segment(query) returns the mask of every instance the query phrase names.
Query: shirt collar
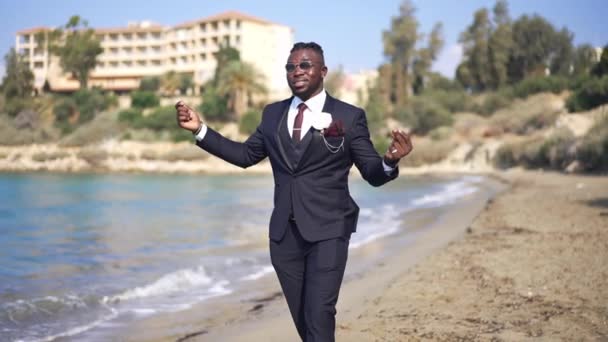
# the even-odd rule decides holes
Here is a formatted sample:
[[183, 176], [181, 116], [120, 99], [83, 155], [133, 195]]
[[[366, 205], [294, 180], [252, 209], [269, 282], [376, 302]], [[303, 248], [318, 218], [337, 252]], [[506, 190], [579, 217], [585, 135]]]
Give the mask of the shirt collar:
[[309, 110], [315, 113], [319, 113], [323, 111], [323, 109], [326, 99], [327, 95], [324, 88], [320, 93], [312, 97], [306, 101], [302, 101], [299, 97], [295, 96], [292, 101], [291, 107], [296, 109], [298, 105], [303, 102], [306, 104]]

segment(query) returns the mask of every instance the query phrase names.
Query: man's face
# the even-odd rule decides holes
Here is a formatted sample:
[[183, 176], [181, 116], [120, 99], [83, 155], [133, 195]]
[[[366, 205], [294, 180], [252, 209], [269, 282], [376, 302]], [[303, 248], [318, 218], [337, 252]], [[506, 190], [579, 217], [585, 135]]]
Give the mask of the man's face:
[[287, 81], [292, 93], [300, 98], [304, 101], [317, 94], [323, 89], [323, 80], [327, 73], [327, 68], [324, 64], [320, 55], [313, 50], [309, 49], [300, 49], [291, 53], [286, 64], [294, 70], [287, 70]]

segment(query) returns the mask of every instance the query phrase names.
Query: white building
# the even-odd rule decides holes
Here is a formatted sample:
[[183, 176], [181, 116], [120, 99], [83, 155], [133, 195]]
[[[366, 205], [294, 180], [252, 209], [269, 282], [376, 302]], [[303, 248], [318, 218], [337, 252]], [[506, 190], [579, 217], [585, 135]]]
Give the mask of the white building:
[[[213, 77], [216, 65], [214, 54], [219, 48], [220, 44], [227, 44], [239, 50], [242, 60], [252, 64], [263, 75], [271, 99], [282, 98], [290, 94], [285, 81], [284, 65], [293, 44], [293, 31], [290, 27], [274, 23], [238, 12], [232, 11], [188, 22], [171, 27], [167, 27], [146, 21], [131, 23], [126, 27], [94, 29], [104, 51], [98, 58], [98, 64], [90, 74], [89, 85], [116, 91], [126, 91], [137, 89], [142, 78], [148, 76], [159, 76], [170, 71], [191, 75], [195, 85], [200, 86]], [[16, 35], [16, 51], [24, 55], [35, 76], [35, 86], [39, 91], [47, 80], [52, 91], [76, 91], [79, 86], [77, 79], [62, 71], [57, 57], [50, 55], [45, 47], [38, 46], [35, 37], [37, 33], [53, 30], [51, 28], [39, 27], [20, 31]]]

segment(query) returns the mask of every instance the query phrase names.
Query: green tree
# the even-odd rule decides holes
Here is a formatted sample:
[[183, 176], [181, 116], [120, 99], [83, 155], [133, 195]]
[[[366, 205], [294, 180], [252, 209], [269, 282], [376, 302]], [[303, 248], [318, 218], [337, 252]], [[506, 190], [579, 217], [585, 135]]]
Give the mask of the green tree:
[[139, 90], [143, 91], [147, 91], [156, 92], [160, 89], [160, 78], [156, 76], [146, 76], [148, 77], [143, 77], [140, 82]]
[[433, 28], [428, 38], [428, 43], [427, 47], [420, 48], [417, 52], [417, 56], [414, 61], [413, 65], [414, 79], [413, 86], [412, 84], [414, 94], [420, 94], [423, 90], [428, 80], [432, 63], [437, 57], [444, 43], [442, 35], [442, 23], [437, 23]]
[[591, 71], [593, 67], [596, 63], [596, 53], [594, 48], [589, 44], [584, 44], [577, 47], [574, 52], [573, 63], [573, 73], [576, 75], [588, 75]]
[[12, 98], [27, 98], [31, 96], [34, 89], [33, 84], [34, 76], [24, 58], [16, 52], [14, 48], [12, 48], [5, 56], [5, 75], [2, 81], [2, 91], [6, 99], [9, 100]]
[[492, 29], [488, 11], [487, 9], [483, 8], [475, 11], [473, 23], [461, 34], [459, 41], [463, 46], [463, 61], [458, 68], [459, 78], [465, 87], [477, 91], [483, 91], [491, 87], [492, 83], [491, 76], [492, 75], [489, 54], [488, 54]]
[[507, 84], [508, 80], [507, 73], [507, 64], [509, 59], [509, 55], [513, 45], [511, 20], [508, 11], [508, 3], [504, 0], [498, 0], [493, 9], [493, 22], [494, 28], [489, 40], [489, 57], [491, 77], [490, 87], [496, 89]]
[[573, 38], [573, 33], [566, 28], [564, 28], [558, 32], [556, 32], [554, 37], [551, 51], [549, 55], [549, 68], [552, 75], [566, 76], [570, 75], [573, 62], [574, 51], [574, 47], [572, 42]]
[[425, 36], [419, 30], [419, 23], [415, 16], [415, 8], [410, 0], [404, 0], [400, 6], [399, 15], [391, 19], [391, 25], [389, 30], [383, 32], [384, 55], [387, 59], [387, 65], [380, 70], [381, 78], [390, 82], [388, 97], [391, 103], [397, 107], [405, 105], [409, 98], [414, 92], [414, 83], [418, 81], [418, 88], [423, 83], [422, 81], [442, 46], [441, 29], [441, 24], [435, 25], [429, 39], [429, 45], [424, 48], [418, 46], [420, 41], [424, 40]]
[[160, 103], [159, 99], [154, 92], [150, 91], [146, 91], [138, 90], [140, 91], [135, 91], [131, 93], [131, 106], [137, 108], [148, 108], [157, 107]]
[[160, 88], [162, 93], [166, 95], [173, 96], [180, 88], [182, 84], [181, 79], [179, 74], [172, 70], [161, 76], [160, 81]]
[[219, 76], [217, 91], [222, 96], [227, 96], [228, 111], [238, 118], [242, 115], [251, 104], [253, 96], [266, 94], [267, 91], [262, 81], [264, 77], [257, 72], [253, 66], [247, 63], [239, 61], [231, 61], [222, 70]]
[[199, 108], [200, 112], [202, 113], [206, 120], [216, 121], [220, 121], [225, 122], [230, 120], [231, 118], [228, 113], [227, 100], [227, 96], [221, 96], [218, 92], [212, 81], [209, 81], [205, 86], [202, 95], [202, 102]]
[[508, 73], [510, 82], [515, 83], [520, 81], [529, 76], [536, 75], [545, 75], [545, 71], [551, 59], [551, 55], [554, 51], [554, 45], [556, 41], [556, 32], [553, 26], [545, 19], [537, 15], [531, 17], [524, 15], [513, 22], [513, 40], [514, 44], [508, 65]]
[[66, 25], [51, 32], [43, 32], [37, 35], [36, 39], [39, 45], [46, 44], [50, 52], [58, 56], [60, 60], [60, 65], [63, 70], [74, 75], [78, 80], [80, 85], [80, 89], [86, 89], [88, 86], [89, 72], [96, 67], [97, 57], [104, 51], [100, 43], [95, 34], [94, 30], [88, 27], [88, 22], [82, 19], [78, 16], [72, 16]]
[[220, 75], [225, 67], [229, 64], [234, 61], [239, 61], [241, 60], [240, 56], [240, 52], [236, 49], [228, 45], [222, 44], [219, 47], [218, 51], [213, 54], [216, 60], [216, 67], [213, 82], [216, 87], [220, 81]]
[[5, 56], [5, 66], [6, 64], [5, 75], [2, 81], [1, 91], [4, 99], [4, 103], [0, 105], [0, 112], [4, 112], [13, 117], [17, 115], [24, 109], [31, 108], [32, 104], [31, 97], [34, 89], [33, 84], [34, 76], [24, 58], [12, 48]]
[[600, 61], [593, 67], [592, 72], [593, 76], [601, 77], [605, 75], [608, 75], [608, 45], [607, 45], [603, 47], [602, 54], [601, 53]]

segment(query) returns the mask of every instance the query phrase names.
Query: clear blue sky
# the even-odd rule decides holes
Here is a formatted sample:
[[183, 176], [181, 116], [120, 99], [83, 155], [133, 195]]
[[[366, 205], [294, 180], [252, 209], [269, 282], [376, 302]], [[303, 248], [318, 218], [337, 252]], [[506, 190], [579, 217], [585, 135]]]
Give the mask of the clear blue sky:
[[[316, 41], [324, 47], [327, 63], [330, 69], [342, 64], [348, 72], [376, 68], [383, 60], [382, 31], [389, 28], [391, 17], [397, 15], [401, 0], [305, 0], [301, 1], [237, 0], [208, 1], [202, 0], [116, 0], [94, 1], [68, 0], [0, 0], [0, 53], [3, 57], [14, 44], [16, 31], [37, 26], [59, 26], [65, 23], [71, 15], [79, 15], [89, 21], [91, 27], [105, 27], [126, 26], [128, 21], [150, 20], [168, 26], [212, 15], [229, 10], [235, 10], [290, 26], [295, 29], [295, 41]], [[575, 34], [575, 44], [589, 43], [595, 46], [603, 46], [608, 43], [608, 0], [509, 0], [510, 16], [515, 19], [523, 14], [539, 13], [558, 28], [566, 26]], [[441, 21], [444, 26], [445, 46], [439, 59], [433, 68], [451, 77], [460, 57], [457, 41], [460, 33], [471, 23], [474, 11], [482, 7], [492, 8], [495, 1], [491, 0], [414, 0], [422, 32], [428, 33], [435, 22]], [[0, 63], [0, 74], [4, 74], [4, 59]]]

